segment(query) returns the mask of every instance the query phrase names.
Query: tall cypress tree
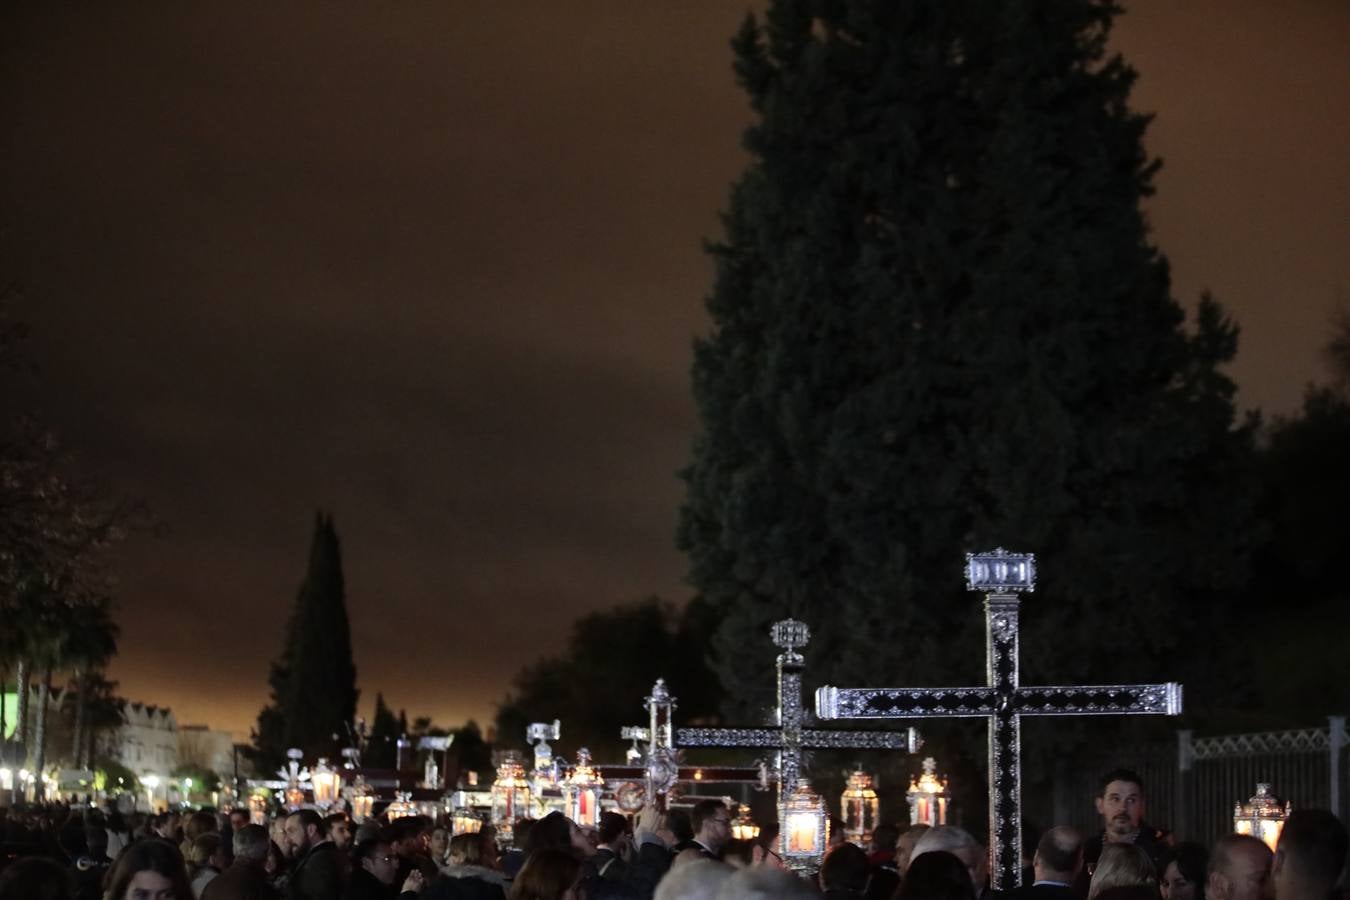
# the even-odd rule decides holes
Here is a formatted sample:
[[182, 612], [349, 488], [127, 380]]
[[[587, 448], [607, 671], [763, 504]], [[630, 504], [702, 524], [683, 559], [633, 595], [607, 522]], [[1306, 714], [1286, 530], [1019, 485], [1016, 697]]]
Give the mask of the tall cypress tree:
[[1099, 0], [772, 0], [762, 22], [751, 16], [733, 41], [735, 70], [757, 116], [744, 140], [753, 160], [733, 187], [720, 241], [713, 245], [712, 333], [697, 343], [692, 382], [700, 417], [678, 534], [694, 587], [726, 615], [712, 648], [733, 716], [753, 717], [773, 702], [768, 623], [790, 613], [813, 626], [809, 675], [838, 684], [966, 684], [982, 677], [983, 623], [978, 600], [962, 590], [962, 553], [1001, 546], [1038, 553], [1043, 578], [1024, 615], [1024, 678], [1191, 679], [1202, 704], [1223, 698], [1199, 665], [1218, 593], [1244, 577], [1250, 501], [1235, 485], [1248, 464], [1250, 430], [1234, 425], [1233, 385], [1220, 369], [1236, 352], [1236, 329], [1208, 297], [1188, 329], [1140, 209], [1157, 167], [1141, 147], [1147, 120], [1127, 105], [1134, 72], [1104, 51], [1115, 7]]
[[335, 744], [333, 735], [345, 736], [347, 726], [353, 719], [358, 695], [347, 612], [339, 540], [331, 517], [320, 511], [316, 516], [306, 575], [299, 589], [294, 610], [288, 622], [282, 654], [270, 671], [271, 703], [260, 712], [254, 738], [256, 757], [265, 770], [280, 765], [288, 748], [299, 747], [308, 757], [332, 755]]

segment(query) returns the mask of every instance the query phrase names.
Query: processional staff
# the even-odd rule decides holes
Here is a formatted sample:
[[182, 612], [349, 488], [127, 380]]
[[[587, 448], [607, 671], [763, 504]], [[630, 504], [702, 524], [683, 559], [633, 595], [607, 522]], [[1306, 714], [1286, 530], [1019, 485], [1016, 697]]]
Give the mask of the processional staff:
[[989, 817], [993, 888], [1001, 891], [1021, 884], [1020, 716], [1026, 715], [1101, 715], [1134, 714], [1179, 715], [1182, 709], [1182, 685], [1173, 682], [1149, 685], [1020, 687], [1019, 680], [1019, 593], [1035, 591], [1035, 562], [1033, 554], [1014, 554], [999, 548], [989, 553], [966, 555], [966, 590], [985, 592], [987, 684], [981, 687], [937, 688], [842, 688], [823, 685], [816, 693], [816, 712], [821, 719], [885, 719], [981, 717], [989, 719], [988, 742], [990, 790]]

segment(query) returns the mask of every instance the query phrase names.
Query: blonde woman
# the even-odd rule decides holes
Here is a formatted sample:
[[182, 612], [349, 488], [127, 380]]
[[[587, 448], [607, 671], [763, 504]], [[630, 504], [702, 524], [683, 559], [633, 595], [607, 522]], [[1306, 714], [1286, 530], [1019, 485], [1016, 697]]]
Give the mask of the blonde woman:
[[1087, 900], [1095, 900], [1096, 896], [1107, 889], [1125, 887], [1150, 887], [1154, 895], [1158, 895], [1158, 879], [1154, 866], [1145, 851], [1133, 844], [1107, 843], [1104, 847], [1092, 875]]

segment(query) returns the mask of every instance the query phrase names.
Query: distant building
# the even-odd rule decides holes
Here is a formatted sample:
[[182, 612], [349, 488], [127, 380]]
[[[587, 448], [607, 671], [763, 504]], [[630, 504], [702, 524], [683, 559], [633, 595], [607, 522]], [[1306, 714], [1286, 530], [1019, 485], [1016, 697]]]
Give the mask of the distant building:
[[163, 778], [167, 777], [179, 765], [179, 727], [171, 709], [129, 701], [121, 701], [122, 724], [119, 729], [107, 737], [106, 754], [139, 775], [153, 774]]
[[178, 729], [178, 764], [185, 766], [191, 765], [213, 771], [224, 780], [232, 778], [235, 764], [233, 752], [234, 744], [232, 732], [212, 730], [207, 725], [181, 725]]

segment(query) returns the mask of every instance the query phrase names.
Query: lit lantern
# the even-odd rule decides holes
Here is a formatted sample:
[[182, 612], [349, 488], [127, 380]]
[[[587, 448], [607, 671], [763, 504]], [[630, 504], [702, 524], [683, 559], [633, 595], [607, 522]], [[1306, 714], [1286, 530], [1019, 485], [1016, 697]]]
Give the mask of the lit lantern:
[[450, 817], [450, 822], [452, 835], [479, 833], [483, 824], [482, 819], [470, 809], [459, 807], [454, 810]]
[[249, 795], [248, 802], [249, 815], [251, 824], [263, 826], [267, 825], [267, 797], [259, 792]]
[[739, 804], [736, 817], [731, 823], [731, 832], [733, 839], [740, 841], [751, 841], [757, 839], [760, 833], [760, 827], [754, 823], [748, 806], [744, 804]]
[[419, 811], [417, 805], [411, 801], [411, 792], [397, 792], [394, 801], [385, 809], [385, 815], [389, 823], [401, 818], [417, 815]]
[[1257, 783], [1257, 793], [1245, 804], [1235, 804], [1234, 815], [1234, 829], [1236, 833], [1254, 836], [1261, 840], [1274, 852], [1285, 822], [1291, 810], [1291, 804], [1286, 803], [1282, 806], [1278, 798], [1270, 793], [1270, 783]]
[[560, 787], [561, 778], [558, 764], [554, 757], [549, 740], [556, 740], [560, 738], [560, 721], [555, 719], [552, 723], [531, 723], [526, 728], [526, 740], [534, 743], [534, 767], [530, 776], [534, 794], [539, 797], [547, 790]]
[[300, 762], [303, 757], [303, 751], [297, 748], [292, 748], [287, 751], [287, 767], [277, 773], [287, 781], [284, 797], [286, 808], [293, 813], [305, 804], [305, 796], [304, 783], [309, 781], [310, 775], [307, 769], [303, 769]]
[[311, 773], [310, 781], [315, 805], [321, 810], [326, 811], [331, 807], [339, 802], [341, 797], [342, 778], [340, 771], [328, 767], [326, 758], [320, 758], [315, 768]]
[[912, 781], [907, 792], [907, 798], [910, 808], [910, 825], [926, 825], [932, 827], [945, 825], [949, 794], [946, 781], [939, 781], [936, 775], [936, 760], [929, 756], [923, 760], [923, 775], [916, 781]]
[[871, 775], [859, 769], [850, 774], [840, 800], [841, 812], [845, 827], [845, 839], [865, 847], [870, 841], [879, 816], [879, 798], [873, 787], [873, 780]]
[[673, 712], [678, 702], [670, 693], [663, 679], [657, 679], [650, 694], [646, 699], [649, 715], [648, 735], [650, 743], [645, 767], [646, 779], [646, 793], [648, 798], [669, 794], [678, 780], [678, 764], [676, 760], [674, 746]]
[[819, 867], [827, 846], [829, 817], [823, 799], [812, 789], [806, 779], [799, 778], [795, 789], [783, 799], [781, 811], [782, 830], [780, 837], [780, 854], [790, 867], [799, 872]]
[[506, 751], [497, 770], [497, 777], [491, 789], [492, 812], [491, 817], [492, 824], [496, 827], [503, 843], [509, 845], [513, 837], [514, 824], [519, 818], [529, 817], [531, 810], [531, 792], [522, 761], [518, 753], [514, 751]]
[[372, 786], [367, 783], [362, 775], [358, 774], [353, 783], [350, 790], [350, 802], [353, 818], [358, 824], [363, 823], [372, 817], [374, 804], [376, 797], [375, 791]]
[[580, 826], [598, 827], [600, 814], [599, 798], [605, 782], [591, 763], [591, 756], [589, 750], [583, 747], [577, 751], [577, 763], [566, 782], [567, 798], [567, 816]]

